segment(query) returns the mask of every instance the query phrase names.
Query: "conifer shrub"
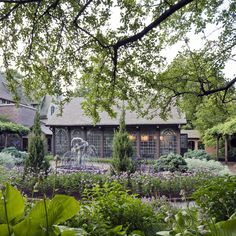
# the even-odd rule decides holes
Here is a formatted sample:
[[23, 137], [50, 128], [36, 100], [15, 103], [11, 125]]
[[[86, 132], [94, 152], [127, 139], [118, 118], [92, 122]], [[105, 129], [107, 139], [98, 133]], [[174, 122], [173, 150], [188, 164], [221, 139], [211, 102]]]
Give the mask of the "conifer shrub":
[[40, 125], [40, 115], [37, 111], [35, 118], [32, 133], [30, 134], [28, 150], [29, 154], [27, 159], [26, 162], [25, 169], [25, 173], [29, 173], [30, 172], [34, 174], [37, 177], [42, 170], [47, 176], [47, 174], [50, 166], [48, 161], [45, 157], [44, 143], [44, 139], [45, 139], [42, 133]]
[[135, 172], [136, 168], [135, 165], [135, 161], [132, 159], [133, 155], [133, 148], [128, 136], [128, 134], [125, 127], [125, 114], [124, 109], [121, 116], [119, 130], [115, 132], [113, 140], [113, 148], [112, 161], [112, 165], [113, 171], [118, 173], [123, 172], [127, 172], [131, 173]]

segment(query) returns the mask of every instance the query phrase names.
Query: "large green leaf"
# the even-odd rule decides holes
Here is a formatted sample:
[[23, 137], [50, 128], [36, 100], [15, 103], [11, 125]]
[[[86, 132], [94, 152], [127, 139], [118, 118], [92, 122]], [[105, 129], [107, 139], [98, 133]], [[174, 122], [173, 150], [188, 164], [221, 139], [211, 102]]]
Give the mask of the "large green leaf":
[[15, 235], [24, 236], [29, 236], [33, 235], [42, 236], [46, 236], [51, 235], [49, 236], [59, 235], [58, 227], [53, 226], [59, 223], [61, 223], [74, 216], [79, 210], [79, 203], [73, 197], [62, 195], [56, 195], [51, 201], [48, 199], [44, 199], [38, 202], [35, 206], [30, 212], [26, 219], [14, 227], [14, 231]]
[[79, 210], [79, 205], [78, 201], [76, 201], [74, 197], [72, 197], [64, 195], [56, 195], [52, 200], [50, 203], [48, 215], [49, 222], [52, 226], [52, 224], [57, 224], [61, 223], [74, 216]]
[[0, 227], [0, 235], [3, 236], [9, 236], [9, 234], [8, 225], [6, 224], [1, 224]]
[[[7, 222], [12, 223], [23, 216], [24, 212], [24, 204], [25, 202], [19, 191], [13, 187], [9, 184], [7, 184], [5, 190], [4, 189], [1, 193], [0, 191], [0, 223], [4, 223], [7, 224]], [[6, 212], [5, 210], [6, 208]]]
[[31, 235], [44, 236], [44, 235], [46, 236], [46, 232], [41, 228], [39, 224], [34, 224], [30, 219], [26, 219], [24, 220], [15, 226], [13, 227], [13, 231], [15, 236], [33, 236]]
[[230, 220], [220, 222], [216, 224], [213, 230], [214, 234], [212, 235], [217, 236], [236, 236], [236, 219], [234, 218], [232, 219], [228, 219]]

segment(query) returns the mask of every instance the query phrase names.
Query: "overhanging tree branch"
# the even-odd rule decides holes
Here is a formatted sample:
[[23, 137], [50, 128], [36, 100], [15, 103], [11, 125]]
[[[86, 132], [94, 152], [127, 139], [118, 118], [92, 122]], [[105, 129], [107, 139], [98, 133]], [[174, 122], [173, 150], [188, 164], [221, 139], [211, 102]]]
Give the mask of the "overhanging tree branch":
[[75, 25], [77, 25], [77, 21], [78, 19], [83, 13], [89, 5], [93, 0], [89, 0], [84, 4], [86, 5], [82, 6], [80, 10], [76, 16], [73, 22], [74, 22]]
[[43, 0], [0, 0], [0, 2], [5, 3], [17, 3], [21, 4], [34, 3], [40, 2]]
[[203, 91], [205, 92], [200, 94], [197, 96], [201, 97], [204, 96], [208, 96], [208, 95], [223, 91], [226, 91], [236, 83], [236, 77], [233, 79], [225, 85], [225, 86], [210, 90]]
[[120, 40], [113, 46], [116, 46], [118, 48], [134, 42], [140, 40], [152, 30], [158, 26], [169, 17], [175, 13], [177, 11], [190, 3], [194, 1], [195, 0], [182, 0], [177, 3], [173, 5], [155, 20], [150, 24], [143, 29], [143, 30], [136, 34], [127, 38]]
[[0, 21], [1, 21], [8, 18], [14, 10], [18, 8], [20, 5], [19, 3], [16, 4], [8, 11], [9, 12], [4, 15], [5, 16], [0, 17]]

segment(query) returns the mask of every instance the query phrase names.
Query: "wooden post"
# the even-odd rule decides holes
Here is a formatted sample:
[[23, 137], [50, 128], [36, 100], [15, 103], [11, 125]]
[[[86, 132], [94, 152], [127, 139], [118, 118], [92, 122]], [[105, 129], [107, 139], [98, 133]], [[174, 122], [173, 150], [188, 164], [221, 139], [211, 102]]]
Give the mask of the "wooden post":
[[217, 134], [216, 147], [216, 160], [220, 161], [219, 160], [219, 138], [220, 138]]
[[55, 131], [55, 127], [53, 127], [52, 130], [52, 148], [53, 156], [57, 155], [56, 154], [56, 140]]
[[194, 150], [198, 150], [198, 140], [194, 140]]
[[4, 145], [6, 149], [8, 142], [8, 135], [9, 134], [5, 133], [5, 144]]
[[140, 158], [141, 158], [140, 147], [141, 146], [140, 143], [141, 136], [140, 133], [140, 128], [138, 127], [136, 127], [136, 131], [137, 137], [136, 135], [137, 138], [136, 143], [137, 147], [136, 145], [137, 151], [137, 157]]
[[158, 159], [160, 156], [160, 129], [158, 128], [156, 132], [157, 133], [156, 148], [157, 155], [156, 155]]
[[177, 141], [176, 139], [177, 145], [176, 150], [177, 148], [176, 153], [180, 155], [181, 153], [181, 146], [180, 141], [181, 143], [180, 136], [180, 130], [179, 126], [176, 134], [176, 137]]
[[68, 142], [68, 151], [71, 151], [71, 131], [70, 127], [67, 128]]
[[225, 136], [225, 163], [229, 162], [228, 161], [228, 138], [226, 134]]
[[104, 128], [103, 130], [100, 126], [101, 134], [101, 144], [100, 142], [101, 148], [101, 158], [104, 158]]

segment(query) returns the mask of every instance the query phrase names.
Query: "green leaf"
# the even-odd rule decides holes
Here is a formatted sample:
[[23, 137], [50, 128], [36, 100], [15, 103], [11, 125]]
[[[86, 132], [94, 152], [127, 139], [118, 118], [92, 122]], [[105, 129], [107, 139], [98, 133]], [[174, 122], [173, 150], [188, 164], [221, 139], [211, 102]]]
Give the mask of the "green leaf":
[[[24, 212], [24, 204], [25, 202], [19, 191], [13, 187], [9, 184], [8, 185], [7, 183], [6, 188], [4, 191], [0, 192], [0, 222], [8, 224], [7, 223], [7, 222], [11, 223], [12, 222], [13, 224], [13, 220], [17, 221], [19, 219], [23, 216]], [[6, 208], [6, 212], [5, 210]]]
[[235, 236], [236, 234], [236, 219], [228, 219], [230, 220], [220, 222], [216, 224], [213, 231], [217, 232], [216, 233], [216, 235], [225, 236]]
[[74, 197], [72, 197], [64, 195], [56, 195], [52, 200], [50, 203], [48, 215], [50, 224], [57, 224], [61, 223], [74, 216], [79, 210], [79, 205], [78, 201], [76, 201]]
[[8, 225], [6, 224], [1, 224], [0, 227], [0, 235], [3, 236], [9, 236]]
[[25, 236], [37, 235], [38, 236], [47, 236], [49, 232], [49, 236], [58, 235], [58, 228], [54, 226], [55, 224], [62, 223], [68, 219], [74, 216], [79, 210], [79, 203], [73, 197], [62, 195], [57, 195], [50, 201], [49, 199], [45, 199], [37, 203], [35, 206], [30, 212], [26, 219], [13, 228], [16, 235]]

